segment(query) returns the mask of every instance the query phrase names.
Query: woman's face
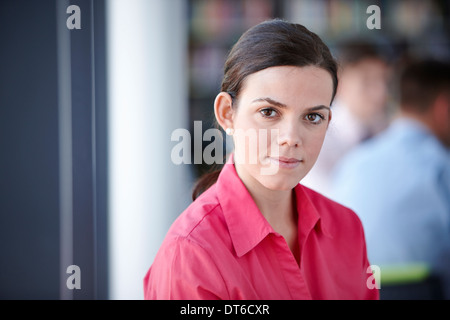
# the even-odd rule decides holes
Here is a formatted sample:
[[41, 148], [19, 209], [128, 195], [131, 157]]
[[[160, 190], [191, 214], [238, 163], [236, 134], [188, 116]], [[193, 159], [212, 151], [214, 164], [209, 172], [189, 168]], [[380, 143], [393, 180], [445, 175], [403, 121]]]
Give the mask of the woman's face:
[[233, 137], [235, 148], [235, 153], [234, 157], [236, 169], [243, 182], [247, 184], [259, 184], [271, 190], [289, 190], [296, 186], [299, 182], [310, 170], [314, 164], [321, 149], [331, 115], [330, 106], [333, 89], [333, 84], [331, 76], [328, 72], [321, 68], [310, 66], [304, 67], [280, 66], [265, 69], [250, 75], [245, 80], [236, 105], [233, 109], [232, 124], [234, 131]]

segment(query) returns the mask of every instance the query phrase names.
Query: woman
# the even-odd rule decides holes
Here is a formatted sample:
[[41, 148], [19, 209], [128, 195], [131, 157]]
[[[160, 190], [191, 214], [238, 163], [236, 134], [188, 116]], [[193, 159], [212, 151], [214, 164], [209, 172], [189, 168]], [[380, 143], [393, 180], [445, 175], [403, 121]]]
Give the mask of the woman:
[[[144, 280], [145, 299], [378, 299], [378, 290], [371, 288], [371, 273], [367, 258], [363, 229], [356, 215], [350, 210], [303, 186], [299, 182], [309, 171], [318, 157], [331, 116], [330, 106], [337, 88], [337, 66], [328, 49], [319, 37], [302, 26], [272, 19], [247, 30], [233, 48], [226, 62], [221, 91], [215, 99], [214, 109], [217, 122], [233, 138], [235, 149], [221, 171], [201, 179], [194, 192], [194, 201], [172, 225]], [[198, 192], [206, 190], [197, 198]]]

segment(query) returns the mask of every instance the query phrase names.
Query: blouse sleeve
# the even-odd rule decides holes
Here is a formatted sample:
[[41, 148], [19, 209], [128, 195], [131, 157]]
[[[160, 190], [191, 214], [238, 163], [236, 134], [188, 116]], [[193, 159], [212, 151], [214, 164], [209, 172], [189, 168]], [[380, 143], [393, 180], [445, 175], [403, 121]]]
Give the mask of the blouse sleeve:
[[198, 299], [205, 300], [228, 299], [228, 293], [223, 279], [216, 264], [205, 250], [198, 245], [185, 238], [179, 238], [168, 241], [164, 244], [159, 251], [152, 265], [144, 278], [144, 299], [173, 300], [194, 300]]

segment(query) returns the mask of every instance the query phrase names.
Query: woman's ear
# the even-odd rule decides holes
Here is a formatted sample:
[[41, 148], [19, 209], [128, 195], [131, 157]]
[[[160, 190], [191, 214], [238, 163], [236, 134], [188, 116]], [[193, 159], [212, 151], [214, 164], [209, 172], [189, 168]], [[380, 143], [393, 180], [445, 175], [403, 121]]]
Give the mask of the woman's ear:
[[224, 92], [220, 92], [216, 97], [214, 104], [214, 110], [216, 119], [219, 124], [225, 132], [229, 128], [233, 129], [233, 119], [234, 111], [232, 107], [232, 99], [229, 93]]

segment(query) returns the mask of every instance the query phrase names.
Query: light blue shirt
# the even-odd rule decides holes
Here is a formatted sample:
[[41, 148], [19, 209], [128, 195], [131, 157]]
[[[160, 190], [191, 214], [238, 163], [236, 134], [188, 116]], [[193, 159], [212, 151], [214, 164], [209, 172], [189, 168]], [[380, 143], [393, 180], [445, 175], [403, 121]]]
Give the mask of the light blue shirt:
[[450, 244], [450, 152], [424, 126], [415, 121], [403, 118], [395, 121], [385, 132], [350, 152], [338, 165], [333, 178], [331, 198], [353, 209], [359, 215], [364, 227], [370, 264], [387, 265], [409, 263], [425, 263], [432, 267], [450, 270], [449, 262], [443, 262], [443, 257], [448, 255]]

